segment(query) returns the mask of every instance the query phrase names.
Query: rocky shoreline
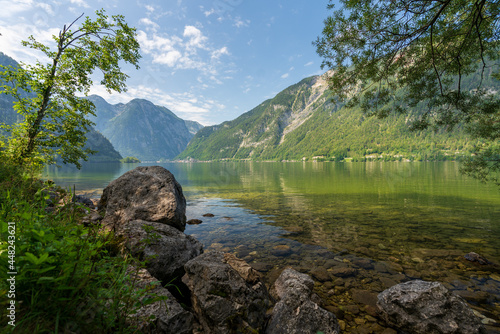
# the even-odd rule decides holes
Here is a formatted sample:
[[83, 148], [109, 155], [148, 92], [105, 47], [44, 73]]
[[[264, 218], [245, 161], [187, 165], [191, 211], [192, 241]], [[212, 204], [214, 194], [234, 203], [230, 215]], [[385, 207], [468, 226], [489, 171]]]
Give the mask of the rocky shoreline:
[[[98, 204], [99, 215], [94, 212], [88, 216], [88, 221], [97, 221], [102, 217], [101, 226], [113, 231], [121, 241], [121, 250], [145, 262], [146, 268], [136, 271], [142, 286], [159, 281], [162, 285], [155, 285], [152, 292], [168, 297], [166, 304], [159, 302], [144, 307], [136, 316], [147, 318], [154, 316], [154, 320], [145, 322], [141, 326], [141, 331], [149, 333], [340, 333], [347, 330], [345, 314], [359, 314], [360, 310], [348, 309], [342, 305], [324, 308], [315, 288], [320, 281], [333, 290], [346, 284], [341, 280], [348, 280], [354, 269], [349, 266], [338, 266], [333, 269], [336, 280], [320, 269], [310, 272], [312, 277], [291, 268], [285, 268], [267, 286], [261, 274], [246, 262], [232, 254], [219, 251], [204, 252], [202, 244], [192, 236], [184, 234], [186, 202], [181, 187], [170, 172], [159, 166], [137, 168], [126, 173], [111, 183], [103, 192]], [[362, 313], [367, 314], [358, 322], [371, 323], [351, 333], [487, 333], [480, 319], [461, 297], [451, 293], [440, 283], [413, 280], [405, 283], [387, 282], [391, 287], [378, 295], [369, 291], [359, 290], [352, 295], [355, 300], [365, 306]], [[290, 251], [286, 249], [274, 249], [275, 254]], [[367, 260], [359, 266], [373, 265]], [[167, 289], [171, 283], [176, 289]]]

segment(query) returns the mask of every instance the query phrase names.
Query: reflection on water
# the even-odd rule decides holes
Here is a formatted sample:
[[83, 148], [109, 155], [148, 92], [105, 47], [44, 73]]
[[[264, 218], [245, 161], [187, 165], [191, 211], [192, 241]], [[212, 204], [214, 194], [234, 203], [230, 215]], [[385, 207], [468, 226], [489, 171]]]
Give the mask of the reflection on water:
[[[461, 175], [456, 163], [313, 163], [226, 162], [222, 163], [171, 163], [162, 165], [171, 171], [183, 187], [188, 202], [187, 217], [204, 220], [203, 224], [187, 227], [186, 232], [194, 235], [209, 249], [219, 249], [234, 253], [265, 274], [267, 280], [272, 281], [282, 268], [290, 265], [313, 276], [317, 282], [316, 290], [327, 306], [345, 321], [348, 331], [357, 328], [378, 332], [377, 323], [373, 321], [372, 295], [394, 284], [416, 278], [439, 281], [468, 300], [475, 309], [484, 316], [484, 322], [497, 329], [500, 311], [500, 274], [498, 266], [481, 266], [465, 260], [463, 255], [473, 250], [500, 265], [500, 191], [496, 187], [482, 184]], [[110, 181], [137, 165], [113, 165], [95, 164], [80, 171], [48, 171], [48, 177], [63, 185], [76, 184], [77, 190], [101, 189]], [[201, 217], [206, 212], [214, 213], [214, 218]]]

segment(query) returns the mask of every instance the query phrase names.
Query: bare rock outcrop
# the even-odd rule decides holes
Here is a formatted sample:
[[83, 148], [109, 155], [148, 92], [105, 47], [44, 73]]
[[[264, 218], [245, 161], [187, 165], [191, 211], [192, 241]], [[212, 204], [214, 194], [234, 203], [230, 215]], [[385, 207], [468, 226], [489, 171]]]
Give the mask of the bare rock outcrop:
[[186, 273], [182, 281], [187, 285], [191, 292], [192, 306], [205, 333], [247, 333], [261, 332], [265, 325], [266, 311], [270, 304], [270, 300], [267, 290], [256, 272], [245, 262], [238, 259], [232, 255], [219, 252], [210, 252], [201, 255], [185, 264]]
[[148, 293], [142, 299], [150, 298], [161, 299], [151, 303], [146, 303], [134, 314], [129, 316], [129, 321], [137, 325], [138, 329], [141, 333], [170, 334], [191, 334], [196, 323], [194, 315], [181, 306], [167, 289], [161, 286], [160, 282], [153, 277], [146, 269], [142, 269], [138, 270], [131, 267], [128, 271], [130, 275], [135, 282], [135, 289], [148, 289]]
[[415, 280], [409, 282], [398, 284], [382, 292], [378, 296], [378, 300], [377, 305], [381, 312], [382, 317], [386, 322], [402, 331], [417, 334], [465, 334], [484, 333], [484, 329], [479, 318], [473, 312], [462, 298], [447, 290], [443, 285], [438, 282], [427, 282], [419, 280]]
[[267, 334], [290, 334], [313, 333], [336, 334], [340, 333], [339, 325], [334, 314], [322, 308], [311, 299], [313, 292], [314, 282], [308, 275], [300, 273], [292, 269], [285, 269], [275, 282], [272, 292], [272, 295], [279, 300], [274, 307], [273, 312], [266, 331]]
[[116, 229], [118, 225], [134, 220], [141, 220], [160, 223], [169, 225], [181, 231], [185, 231], [186, 219], [185, 213], [186, 207], [186, 201], [183, 194], [181, 185], [176, 181], [174, 176], [169, 171], [162, 167], [158, 166], [149, 166], [147, 167], [138, 167], [125, 173], [117, 179], [111, 182], [104, 190], [98, 205], [99, 210], [105, 210], [105, 214], [102, 223], [106, 226]]
[[159, 223], [150, 222], [139, 220], [135, 220], [121, 224], [116, 233], [116, 235], [123, 238], [125, 251], [145, 262], [147, 270], [156, 278], [166, 284], [176, 278], [180, 279], [184, 274], [184, 265], [190, 260], [203, 253], [203, 247], [201, 243], [193, 237], [185, 234], [177, 229], [171, 226]]

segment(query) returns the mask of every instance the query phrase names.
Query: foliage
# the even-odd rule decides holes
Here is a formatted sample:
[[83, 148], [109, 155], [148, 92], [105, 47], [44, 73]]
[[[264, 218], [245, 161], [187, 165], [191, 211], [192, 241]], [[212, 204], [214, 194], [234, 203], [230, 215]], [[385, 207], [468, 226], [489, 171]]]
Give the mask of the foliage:
[[[420, 132], [407, 132], [407, 118], [401, 114], [390, 115], [382, 120], [366, 117], [360, 107], [346, 108], [340, 103], [333, 103], [331, 92], [318, 86], [319, 77], [310, 77], [282, 91], [274, 98], [265, 102], [234, 120], [219, 125], [206, 127], [200, 130], [191, 141], [188, 147], [178, 158], [185, 159], [189, 157], [201, 160], [231, 159], [274, 160], [294, 160], [311, 159], [316, 156], [316, 160], [340, 161], [350, 157], [354, 161], [379, 160], [456, 160], [473, 152], [482, 142], [478, 139], [471, 139], [459, 125], [455, 132], [424, 130]], [[291, 115], [304, 119], [303, 123], [291, 131], [285, 132]], [[417, 115], [420, 111], [415, 108], [410, 111], [410, 116]], [[497, 83], [492, 82], [490, 87], [496, 88], [500, 87]], [[305, 116], [299, 116], [304, 113], [310, 113]]]
[[128, 156], [129, 157], [124, 158], [120, 160], [123, 163], [138, 163], [142, 162], [138, 159], [137, 158]]
[[[135, 30], [126, 24], [122, 15], [108, 17], [103, 10], [95, 12], [97, 17], [93, 20], [87, 16], [79, 28], [71, 29], [81, 16], [60, 31], [59, 36], [52, 36], [57, 46], [53, 49], [37, 41], [31, 35], [23, 45], [42, 52], [51, 62], [45, 65], [38, 61], [36, 65], [23, 64], [19, 67], [2, 66], [3, 70], [0, 74], [2, 93], [13, 96], [16, 101], [13, 108], [22, 116], [23, 122], [4, 126], [11, 134], [6, 149], [13, 161], [20, 165], [28, 163], [54, 163], [58, 154], [65, 163], [71, 163], [80, 166], [79, 159], [85, 160], [90, 151], [84, 148], [85, 136], [92, 122], [85, 116], [94, 114], [94, 106], [89, 100], [75, 95], [80, 94], [87, 95], [93, 83], [90, 77], [96, 68], [104, 75], [100, 83], [109, 91], [121, 92], [126, 90], [125, 82], [127, 75], [121, 71], [119, 64], [121, 60], [134, 65], [138, 69], [139, 45], [135, 38]], [[35, 93], [26, 97], [26, 91]]]
[[[323, 34], [315, 43], [319, 55], [323, 57], [323, 66], [332, 70], [328, 72], [329, 86], [341, 100], [348, 100], [350, 106], [358, 105], [368, 114], [385, 117], [392, 112], [405, 113], [411, 108], [420, 108], [421, 112], [413, 117], [412, 128], [418, 130], [430, 127], [444, 127], [451, 131], [457, 124], [468, 124], [467, 128], [474, 137], [485, 140], [486, 145], [479, 146], [475, 153], [478, 159], [490, 159], [489, 169], [493, 172], [498, 171], [498, 154], [488, 154], [494, 147], [489, 145], [500, 139], [500, 100], [495, 92], [486, 89], [483, 85], [488, 71], [495, 69], [493, 76], [498, 78], [499, 36], [500, 2], [492, 0], [440, 0], [422, 1], [414, 0], [392, 1], [360, 0], [353, 1], [341, 0], [341, 5], [325, 22]], [[474, 86], [463, 85], [467, 78], [478, 73], [479, 77]], [[487, 174], [478, 173], [481, 179], [488, 179]], [[328, 8], [335, 7], [332, 0]]]
[[[15, 277], [16, 333], [55, 333], [68, 332], [129, 333], [134, 332], [137, 324], [130, 318], [141, 306], [160, 300], [156, 297], [146, 298], [148, 288], [139, 289], [135, 286], [134, 273], [129, 270], [131, 264], [138, 265], [130, 259], [115, 256], [114, 241], [111, 234], [104, 234], [95, 226], [86, 227], [80, 224], [82, 208], [73, 202], [48, 212], [46, 208], [52, 197], [61, 191], [52, 185], [36, 180], [30, 176], [21, 174], [17, 166], [2, 163], [0, 167], [0, 230], [2, 238], [0, 244], [0, 264], [3, 269], [9, 268], [16, 273]], [[5, 310], [12, 297], [7, 298], [11, 292], [6, 278], [7, 270], [1, 272], [0, 289], [1, 308]], [[11, 320], [3, 315], [0, 324], [6, 330], [13, 328], [6, 322]], [[6, 237], [11, 235], [9, 226], [15, 226], [15, 239]], [[137, 318], [137, 322], [146, 320]]]

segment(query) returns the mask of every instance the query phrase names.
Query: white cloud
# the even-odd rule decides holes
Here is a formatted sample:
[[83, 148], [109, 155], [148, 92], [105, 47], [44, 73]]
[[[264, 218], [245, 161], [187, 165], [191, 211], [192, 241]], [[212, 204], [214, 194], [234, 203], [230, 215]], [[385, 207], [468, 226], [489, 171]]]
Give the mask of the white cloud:
[[212, 52], [211, 57], [213, 59], [218, 59], [223, 55], [230, 55], [230, 54], [227, 47], [223, 46], [225, 47], [223, 47]]
[[203, 36], [202, 32], [197, 28], [193, 26], [185, 26], [183, 37], [187, 37], [190, 39], [189, 40], [186, 45], [186, 49], [193, 51], [198, 48], [202, 49], [205, 48], [205, 42], [207, 41], [207, 37]]
[[6, 0], [8, 1], [2, 0], [0, 2], [0, 8], [2, 8], [2, 10], [0, 10], [0, 18], [10, 18], [14, 16], [16, 16], [23, 12], [25, 12], [31, 10], [35, 3], [31, 0], [19, 1]]
[[[216, 49], [208, 43], [208, 38], [204, 36], [201, 30], [194, 26], [189, 25], [184, 28], [182, 37], [174, 36], [168, 36], [152, 31], [147, 32], [140, 30], [138, 33], [138, 40], [144, 54], [150, 54], [153, 59], [153, 63], [166, 65], [175, 70], [180, 69], [194, 69], [209, 77], [218, 75], [217, 67], [222, 65], [219, 58], [230, 53], [227, 47], [223, 47]], [[219, 83], [221, 79], [217, 78], [214, 82]]]
[[311, 61], [307, 63], [303, 66], [307, 66], [305, 67], [313, 65], [314, 63], [315, 62]]
[[145, 32], [141, 30], [137, 34], [137, 39], [141, 45], [141, 49], [146, 53], [159, 52], [169, 52], [173, 50], [174, 46], [182, 42], [181, 38], [175, 37], [170, 38], [162, 37], [157, 34], [153, 34], [153, 36], [150, 36]]
[[204, 14], [207, 18], [209, 16], [216, 13], [215, 9], [210, 9], [212, 10], [205, 11]]
[[234, 20], [234, 26], [236, 26], [238, 28], [244, 27], [248, 27], [251, 21], [249, 20], [242, 20], [241, 17], [236, 17]]
[[154, 12], [155, 10], [155, 8], [153, 6], [149, 5], [145, 5], [146, 10], [149, 12]]
[[289, 73], [286, 73], [282, 75], [281, 78], [284, 79], [288, 77], [289, 75]]
[[152, 19], [146, 18], [141, 18], [139, 21], [139, 23], [147, 26], [153, 28], [151, 29], [156, 30], [160, 28], [160, 26], [156, 23], [151, 20]]
[[70, 0], [70, 3], [74, 4], [81, 7], [87, 8], [91, 7], [83, 0]]
[[46, 3], [37, 3], [36, 6], [41, 8], [47, 12], [48, 14], [53, 16], [55, 13], [53, 9], [52, 10], [52, 6]]
[[3, 36], [0, 36], [0, 50], [14, 59], [19, 62], [24, 62], [29, 64], [33, 64], [39, 59], [42, 63], [48, 61], [48, 60], [42, 52], [21, 45], [21, 40], [28, 40], [28, 37], [32, 35], [39, 42], [44, 44], [50, 48], [54, 49], [55, 43], [51, 36], [58, 35], [60, 28], [43, 29], [34, 25], [28, 25], [23, 23], [11, 24], [6, 24], [0, 19], [0, 32]]
[[182, 58], [182, 54], [178, 51], [177, 50], [173, 50], [166, 53], [167, 54], [162, 54], [155, 56], [153, 62], [161, 64], [165, 64], [170, 67], [174, 67], [178, 61]]

